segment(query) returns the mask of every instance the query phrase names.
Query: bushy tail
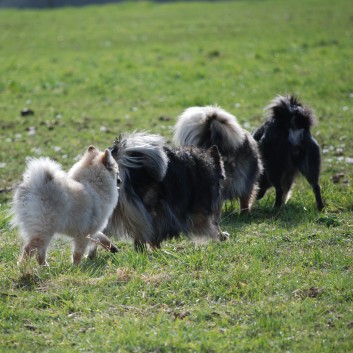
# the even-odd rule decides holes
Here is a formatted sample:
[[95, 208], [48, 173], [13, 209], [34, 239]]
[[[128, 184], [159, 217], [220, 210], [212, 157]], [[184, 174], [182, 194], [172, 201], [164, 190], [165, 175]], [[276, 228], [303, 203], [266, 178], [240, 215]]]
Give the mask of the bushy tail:
[[56, 175], [60, 175], [64, 176], [66, 173], [62, 169], [60, 165], [56, 162], [47, 157], [43, 157], [39, 158], [30, 158], [27, 163], [27, 167], [23, 175], [23, 184], [30, 183], [34, 187], [41, 187], [46, 181], [52, 179]]
[[164, 138], [158, 135], [147, 134], [140, 132], [136, 132], [129, 135], [123, 136], [116, 140], [112, 149], [112, 154], [118, 163], [122, 171], [127, 171], [130, 169], [136, 169], [143, 168], [150, 176], [159, 181], [163, 179], [166, 173], [168, 162], [168, 158], [164, 148], [166, 144]]
[[34, 214], [36, 210], [28, 209], [27, 200], [31, 201], [31, 204], [34, 208], [38, 205], [32, 200], [39, 198], [44, 185], [49, 181], [50, 181], [56, 176], [65, 176], [66, 174], [58, 163], [46, 157], [42, 157], [38, 159], [34, 158], [29, 159], [27, 163], [27, 167], [23, 175], [22, 182], [16, 187], [11, 205], [10, 216], [12, 216], [11, 222], [12, 226], [18, 226], [23, 220], [24, 215], [29, 215], [33, 210]]
[[143, 201], [134, 188], [135, 184], [129, 179], [134, 175], [134, 171], [139, 169], [143, 171], [143, 175], [157, 181], [162, 181], [166, 174], [169, 160], [165, 150], [166, 143], [163, 137], [140, 132], [136, 132], [129, 135], [125, 135], [116, 140], [111, 150], [113, 156], [119, 164], [120, 176], [122, 180], [118, 205], [114, 211], [108, 225], [107, 232], [113, 234], [122, 236], [127, 235], [136, 240], [144, 242], [153, 240], [153, 235], [152, 216], [147, 210]]
[[309, 128], [315, 124], [316, 120], [315, 115], [311, 108], [305, 106], [300, 102], [298, 98], [292, 95], [286, 95], [284, 96], [278, 95], [265, 109], [269, 118], [273, 118], [277, 120], [284, 121], [289, 121], [295, 118], [296, 122], [300, 127], [304, 127]]
[[203, 107], [191, 107], [184, 111], [179, 117], [174, 129], [174, 142], [178, 145], [192, 145], [204, 148], [209, 148], [216, 144], [222, 155], [226, 155], [230, 151], [237, 149], [242, 143], [245, 137], [245, 132], [238, 123], [235, 117], [221, 108], [216, 106], [207, 106]]

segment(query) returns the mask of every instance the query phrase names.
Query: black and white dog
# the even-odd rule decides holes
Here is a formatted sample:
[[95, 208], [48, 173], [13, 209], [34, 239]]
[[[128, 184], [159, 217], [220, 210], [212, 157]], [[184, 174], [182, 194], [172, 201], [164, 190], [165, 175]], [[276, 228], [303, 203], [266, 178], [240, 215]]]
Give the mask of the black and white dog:
[[223, 240], [227, 239], [227, 234], [221, 232], [218, 223], [222, 206], [221, 189], [221, 182], [224, 178], [223, 162], [216, 146], [206, 150], [190, 147], [171, 148], [166, 145], [165, 141], [161, 136], [135, 132], [117, 139], [111, 149], [112, 155], [118, 163], [122, 182], [120, 188], [119, 202], [110, 220], [107, 231], [112, 234], [126, 235], [134, 240], [135, 250], [143, 250], [147, 244], [154, 248], [159, 248], [162, 241], [183, 234], [199, 237], [206, 237], [216, 240]]
[[310, 127], [315, 123], [315, 116], [313, 112], [310, 108], [305, 106], [294, 96], [289, 95], [276, 97], [266, 109], [268, 114], [267, 121], [254, 132], [253, 136], [258, 142], [261, 152], [264, 165], [264, 172], [260, 180], [258, 198], [261, 199], [265, 194], [267, 189], [273, 186], [276, 191], [275, 207], [280, 207], [288, 200], [293, 182], [298, 172], [302, 173], [311, 185], [315, 196], [317, 208], [321, 211], [324, 207], [319, 184], [320, 167], [321, 163], [320, 152], [320, 148], [317, 142], [311, 134]]
[[256, 198], [258, 187], [258, 180], [262, 171], [262, 164], [257, 143], [249, 132], [245, 131], [238, 123], [235, 117], [226, 111], [216, 106], [206, 106], [204, 107], [192, 107], [187, 109], [179, 116], [174, 129], [174, 141], [176, 145], [192, 145], [206, 149], [216, 145], [223, 159], [224, 163], [226, 177], [222, 184], [222, 194], [223, 200], [231, 200], [238, 198], [240, 202], [240, 209], [242, 213], [250, 210], [253, 202]]

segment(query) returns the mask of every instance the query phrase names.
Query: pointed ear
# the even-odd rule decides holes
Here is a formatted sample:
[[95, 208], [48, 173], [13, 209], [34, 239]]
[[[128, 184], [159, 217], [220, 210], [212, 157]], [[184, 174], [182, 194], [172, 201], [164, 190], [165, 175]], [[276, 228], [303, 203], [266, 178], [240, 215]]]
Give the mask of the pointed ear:
[[218, 162], [220, 160], [220, 156], [218, 148], [216, 145], [214, 145], [208, 149], [209, 152], [212, 157]]
[[122, 135], [120, 133], [119, 136], [116, 137], [114, 143], [115, 145], [119, 145], [119, 144], [122, 139]]
[[85, 154], [86, 158], [88, 158], [88, 160], [90, 160], [94, 158], [99, 154], [99, 150], [92, 145], [90, 145], [87, 150]]
[[103, 153], [102, 161], [103, 165], [109, 169], [111, 166], [111, 153], [109, 149], [105, 149], [105, 151]]

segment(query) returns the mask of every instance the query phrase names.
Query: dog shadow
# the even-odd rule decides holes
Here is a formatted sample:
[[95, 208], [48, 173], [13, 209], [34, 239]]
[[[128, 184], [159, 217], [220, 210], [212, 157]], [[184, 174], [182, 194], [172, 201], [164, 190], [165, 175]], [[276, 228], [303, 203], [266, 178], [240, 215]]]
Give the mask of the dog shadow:
[[225, 205], [221, 216], [220, 227], [234, 226], [238, 229], [242, 229], [252, 224], [261, 224], [265, 222], [283, 225], [286, 229], [298, 227], [301, 224], [308, 222], [308, 220], [316, 221], [319, 213], [316, 209], [314, 204], [307, 207], [293, 201], [290, 201], [285, 205], [280, 208], [273, 207], [272, 199], [267, 200], [255, 204], [250, 213], [244, 214], [240, 214], [240, 211], [236, 204], [232, 203]]
[[83, 281], [98, 278], [102, 278], [106, 273], [107, 266], [116, 261], [115, 257], [120, 255], [120, 253], [113, 254], [101, 250], [94, 259], [84, 258], [79, 265], [72, 264], [69, 259], [63, 260], [52, 258], [48, 266], [40, 266], [34, 260], [30, 260], [28, 263], [19, 266], [19, 275], [12, 279], [12, 286], [14, 290], [31, 291], [46, 291], [49, 282], [54, 280], [59, 282], [63, 280], [68, 276], [74, 279], [78, 278]]

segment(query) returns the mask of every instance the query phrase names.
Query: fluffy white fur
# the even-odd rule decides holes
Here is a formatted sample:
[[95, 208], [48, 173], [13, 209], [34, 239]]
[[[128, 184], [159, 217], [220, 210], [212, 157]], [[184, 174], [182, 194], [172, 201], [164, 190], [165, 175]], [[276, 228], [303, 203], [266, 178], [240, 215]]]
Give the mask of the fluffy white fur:
[[[13, 216], [12, 224], [18, 227], [24, 242], [23, 252], [20, 258], [20, 262], [31, 256], [35, 255], [39, 264], [46, 265], [46, 254], [49, 243], [55, 233], [64, 234], [73, 238], [74, 243], [73, 250], [73, 263], [79, 263], [88, 245], [91, 244], [90, 255], [94, 256], [97, 242], [109, 247], [113, 246], [108, 239], [101, 231], [105, 227], [112, 212], [118, 201], [117, 181], [118, 173], [118, 166], [107, 149], [103, 153], [91, 146], [82, 158], [72, 167], [68, 173], [64, 172], [59, 164], [48, 158], [30, 159], [22, 181], [14, 193], [11, 212]], [[90, 241], [89, 236], [94, 241]]]
[[[198, 127], [205, 125], [207, 119], [208, 119], [212, 116], [217, 116], [218, 118], [212, 121], [215, 130], [221, 130], [224, 144], [235, 150], [243, 143], [245, 137], [245, 133], [241, 126], [238, 123], [236, 117], [218, 106], [209, 105], [204, 107], [191, 107], [187, 109], [179, 116], [174, 129], [174, 142], [178, 145], [191, 145], [200, 146], [200, 128]], [[227, 121], [227, 126], [220, 122], [221, 120]]]

